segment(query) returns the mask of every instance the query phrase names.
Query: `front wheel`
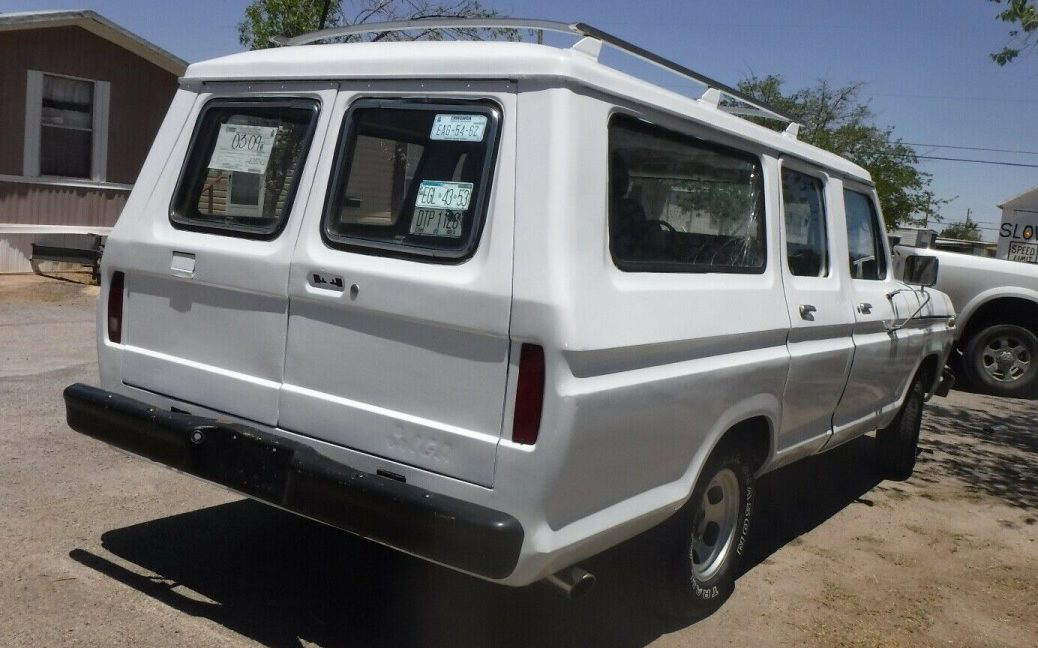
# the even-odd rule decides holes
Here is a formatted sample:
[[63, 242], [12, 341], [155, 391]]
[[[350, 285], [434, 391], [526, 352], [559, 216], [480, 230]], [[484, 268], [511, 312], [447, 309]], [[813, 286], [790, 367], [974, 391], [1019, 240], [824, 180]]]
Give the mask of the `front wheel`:
[[708, 461], [689, 501], [681, 511], [663, 525], [656, 582], [661, 610], [669, 616], [685, 620], [703, 618], [718, 609], [733, 591], [741, 557], [745, 550], [753, 509], [753, 475], [748, 463], [736, 450], [716, 452]]
[[877, 457], [877, 466], [882, 473], [892, 478], [902, 480], [909, 478], [915, 467], [925, 394], [925, 387], [921, 378], [917, 376], [910, 387], [900, 410], [892, 422], [886, 427], [877, 431], [876, 437]]
[[1032, 398], [1038, 390], [1038, 339], [1033, 332], [1020, 326], [1007, 324], [999, 324], [985, 328], [972, 337], [965, 346], [963, 363], [965, 370], [973, 385], [996, 396]]

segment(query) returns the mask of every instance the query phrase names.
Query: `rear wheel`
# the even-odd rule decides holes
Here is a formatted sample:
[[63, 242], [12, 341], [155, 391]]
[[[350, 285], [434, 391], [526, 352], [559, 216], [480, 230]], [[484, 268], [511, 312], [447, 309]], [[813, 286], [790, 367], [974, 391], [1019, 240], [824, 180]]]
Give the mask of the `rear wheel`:
[[969, 340], [965, 347], [963, 365], [972, 384], [994, 395], [1010, 397], [1034, 397], [1038, 391], [1038, 339], [1033, 332], [1023, 327], [1009, 324], [997, 324], [981, 330]]
[[921, 377], [916, 377], [909, 389], [905, 401], [894, 420], [886, 427], [877, 431], [876, 440], [878, 469], [884, 474], [895, 479], [908, 479], [913, 472], [916, 460], [925, 392], [925, 388]]
[[656, 565], [657, 570], [656, 589], [662, 611], [669, 616], [685, 620], [705, 617], [720, 607], [733, 591], [741, 557], [745, 550], [753, 508], [753, 475], [748, 463], [736, 450], [716, 452], [707, 463], [689, 501], [681, 511], [663, 525]]

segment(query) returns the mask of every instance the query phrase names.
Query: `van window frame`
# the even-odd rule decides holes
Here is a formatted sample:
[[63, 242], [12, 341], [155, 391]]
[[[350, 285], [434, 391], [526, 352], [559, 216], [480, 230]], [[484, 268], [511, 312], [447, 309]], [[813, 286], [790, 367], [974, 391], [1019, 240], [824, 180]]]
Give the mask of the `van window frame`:
[[[830, 186], [830, 179], [828, 174], [808, 163], [802, 162], [796, 158], [788, 158], [784, 157], [779, 159], [779, 184], [779, 203], [781, 207], [781, 224], [782, 234], [781, 238], [782, 254], [785, 260], [785, 266], [790, 276], [811, 280], [812, 279], [825, 280], [834, 274], [832, 236], [830, 224], [830, 213], [827, 196]], [[786, 208], [786, 194], [783, 181], [783, 175], [787, 170], [817, 182], [820, 186], [820, 197], [821, 221], [823, 230], [825, 259], [822, 269], [824, 274], [810, 275], [797, 274], [789, 264], [789, 229]]]
[[[357, 97], [346, 110], [335, 146], [332, 168], [326, 187], [320, 225], [320, 233], [323, 241], [329, 247], [349, 252], [429, 263], [458, 264], [470, 259], [478, 250], [486, 224], [500, 144], [505, 109], [500, 104], [488, 98], [457, 99], [445, 97]], [[348, 182], [352, 154], [354, 146], [357, 111], [366, 109], [387, 109], [435, 111], [456, 111], [460, 109], [489, 117], [484, 137], [489, 138], [474, 197], [476, 205], [468, 240], [463, 248], [438, 250], [433, 248], [347, 236], [332, 231], [331, 222], [335, 202], [342, 184]]]
[[883, 267], [877, 277], [855, 277], [853, 270], [853, 261], [850, 257], [850, 242], [849, 231], [847, 231], [848, 268], [852, 281], [887, 281], [891, 278], [892, 265], [890, 253], [887, 241], [886, 227], [874, 191], [870, 189], [861, 189], [854, 185], [845, 182], [840, 199], [843, 201], [844, 215], [844, 228], [848, 228], [847, 209], [847, 193], [857, 194], [864, 198], [869, 210], [869, 222], [876, 246], [881, 257], [876, 257], [877, 263], [882, 259]]
[[[645, 117], [618, 110], [611, 113], [607, 121], [607, 129], [606, 236], [610, 257], [615, 267], [626, 273], [661, 274], [682, 274], [699, 275], [708, 274], [763, 275], [768, 272], [770, 260], [769, 214], [765, 165], [762, 153], [707, 139], [703, 136], [682, 131], [647, 120]], [[677, 262], [655, 261], [633, 261], [617, 257], [612, 235], [613, 221], [609, 197], [611, 193], [610, 165], [612, 130], [618, 122], [625, 122], [625, 126], [632, 130], [651, 133], [677, 142], [751, 161], [760, 172], [757, 185], [761, 207], [758, 229], [762, 264], [758, 267], [744, 266], [726, 266]]]
[[[300, 184], [302, 172], [311, 153], [322, 104], [317, 98], [277, 96], [240, 98], [232, 97], [215, 97], [208, 100], [197, 114], [190, 142], [185, 154], [178, 179], [170, 201], [168, 216], [170, 224], [176, 229], [254, 240], [275, 240], [284, 231], [292, 214], [292, 208]], [[294, 180], [285, 198], [285, 212], [270, 231], [265, 231], [225, 224], [208, 223], [176, 213], [179, 204], [182, 200], [182, 193], [189, 188], [187, 184], [199, 170], [192, 167], [196, 157], [203, 133], [202, 128], [209, 111], [220, 109], [239, 109], [246, 110], [250, 108], [283, 108], [302, 109], [310, 112], [310, 120], [303, 137], [304, 141], [303, 152], [298, 162]], [[215, 138], [212, 143], [215, 147]]]

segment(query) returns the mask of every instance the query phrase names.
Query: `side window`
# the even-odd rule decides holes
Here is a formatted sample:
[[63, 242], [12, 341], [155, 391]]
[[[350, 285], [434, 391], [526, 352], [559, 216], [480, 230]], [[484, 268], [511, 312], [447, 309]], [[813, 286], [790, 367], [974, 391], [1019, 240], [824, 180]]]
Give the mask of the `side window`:
[[879, 223], [878, 215], [872, 200], [868, 195], [845, 189], [844, 193], [851, 276], [856, 279], [881, 280], [886, 278], [887, 270], [887, 262], [882, 242], [883, 230]]
[[786, 250], [788, 267], [793, 275], [812, 277], [824, 277], [828, 275], [828, 250], [823, 193], [823, 184], [821, 180], [789, 169], [783, 169], [782, 174], [783, 203], [786, 234]]
[[284, 224], [309, 147], [317, 114], [317, 103], [309, 100], [271, 101], [228, 101], [211, 101], [201, 114], [172, 205], [171, 220], [176, 227], [209, 231], [223, 231], [229, 234], [250, 237], [269, 237], [277, 234]]
[[330, 244], [374, 253], [460, 259], [474, 251], [482, 227], [500, 116], [496, 109], [485, 102], [461, 102], [441, 105], [402, 100], [363, 100], [356, 103], [346, 118], [323, 220], [323, 233]]
[[764, 195], [761, 164], [756, 156], [649, 125], [625, 116], [615, 116], [609, 126], [609, 220], [610, 248], [615, 264], [624, 271], [762, 273], [766, 262]]

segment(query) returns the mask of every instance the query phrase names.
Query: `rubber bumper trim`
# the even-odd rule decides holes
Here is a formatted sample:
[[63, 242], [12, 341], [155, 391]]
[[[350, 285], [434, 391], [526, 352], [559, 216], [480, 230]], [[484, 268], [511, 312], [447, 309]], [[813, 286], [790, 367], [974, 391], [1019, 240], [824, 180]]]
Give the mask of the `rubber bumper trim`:
[[525, 534], [519, 521], [509, 514], [416, 487], [388, 477], [363, 472], [322, 455], [309, 446], [238, 423], [164, 410], [130, 398], [77, 382], [64, 390], [68, 426], [76, 431], [129, 452], [232, 489], [252, 497], [429, 560], [492, 579], [505, 578], [514, 571]]

